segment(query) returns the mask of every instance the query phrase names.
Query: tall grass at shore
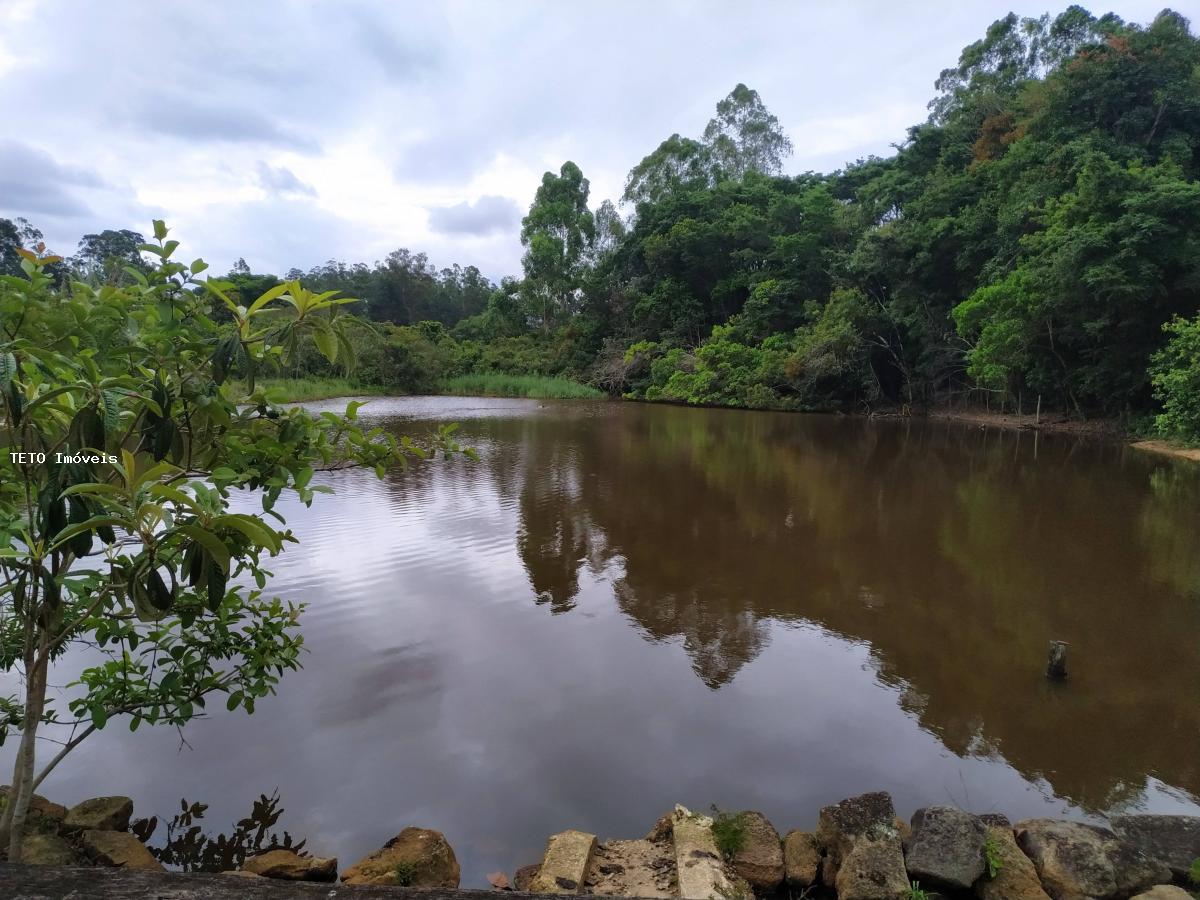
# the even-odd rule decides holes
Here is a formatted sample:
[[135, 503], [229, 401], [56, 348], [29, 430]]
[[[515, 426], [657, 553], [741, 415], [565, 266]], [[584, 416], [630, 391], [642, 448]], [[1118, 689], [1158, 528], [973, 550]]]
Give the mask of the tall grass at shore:
[[500, 373], [476, 373], [442, 380], [438, 386], [438, 393], [465, 396], [491, 396], [548, 399], [598, 399], [605, 396], [601, 391], [565, 378], [533, 375], [511, 375]]
[[[384, 395], [391, 393], [382, 387], [362, 384], [350, 379], [306, 377], [304, 378], [272, 378], [258, 379], [255, 384], [255, 391], [269, 390], [276, 401], [285, 403], [313, 401], [347, 396]], [[247, 392], [245, 383], [239, 381], [235, 386], [235, 393], [245, 396]]]

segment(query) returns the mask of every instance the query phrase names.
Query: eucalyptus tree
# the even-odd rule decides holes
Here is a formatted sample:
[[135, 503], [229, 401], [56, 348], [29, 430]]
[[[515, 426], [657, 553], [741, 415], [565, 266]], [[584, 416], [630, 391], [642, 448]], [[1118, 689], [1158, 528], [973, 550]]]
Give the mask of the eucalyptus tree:
[[703, 137], [715, 165], [725, 177], [740, 179], [752, 171], [770, 175], [781, 174], [784, 159], [792, 154], [793, 146], [775, 115], [768, 110], [757, 92], [740, 83], [716, 106], [716, 114], [706, 126]]
[[587, 251], [595, 238], [594, 214], [588, 209], [589, 183], [575, 163], [567, 160], [557, 174], [545, 172], [529, 211], [522, 221], [521, 240], [526, 249], [522, 259], [525, 275], [522, 288], [528, 308], [546, 333], [564, 315], [573, 311], [579, 292]]
[[[286, 491], [306, 503], [329, 488], [314, 479], [323, 470], [359, 464], [383, 470], [410, 457], [458, 450], [445, 429], [425, 448], [357, 423], [355, 403], [341, 415], [280, 407], [254, 386], [256, 373], [277, 359], [285, 362], [311, 340], [330, 362], [353, 363], [340, 309], [350, 300], [285, 281], [248, 303], [236, 302], [221, 282], [198, 280], [204, 262], [179, 263], [163, 222], [154, 222], [154, 241], [135, 248], [156, 261], [145, 271], [129, 265], [126, 285], [73, 282], [59, 287], [46, 270], [60, 261], [39, 247], [19, 249], [21, 274], [0, 276], [0, 486], [0, 671], [19, 675], [19, 693], [0, 699], [0, 740], [19, 733], [11, 790], [0, 824], [11, 861], [20, 861], [22, 835], [34, 788], [85, 738], [122, 719], [132, 731], [144, 724], [185, 725], [219, 694], [229, 710], [253, 711], [257, 702], [274, 692], [280, 675], [299, 666], [302, 641], [298, 628], [302, 606], [266, 596], [267, 561], [296, 540], [274, 506]], [[62, 742], [50, 760], [39, 760], [38, 731], [49, 726]], [[233, 511], [233, 492], [260, 500], [261, 514]], [[47, 687], [66, 679], [72, 663], [81, 667], [60, 700]], [[67, 652], [74, 644], [90, 647], [85, 663]], [[250, 391], [248, 398], [232, 388], [235, 377]], [[227, 313], [218, 325], [214, 306]]]

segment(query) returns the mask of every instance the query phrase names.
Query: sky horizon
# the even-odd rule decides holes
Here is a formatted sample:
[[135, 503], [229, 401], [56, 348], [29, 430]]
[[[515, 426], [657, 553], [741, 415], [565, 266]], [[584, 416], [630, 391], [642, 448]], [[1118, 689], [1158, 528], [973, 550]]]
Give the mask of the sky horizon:
[[[10, 125], [0, 140], [0, 217], [25, 217], [44, 232], [51, 249], [69, 256], [83, 234], [109, 228], [150, 232], [150, 219], [165, 218], [188, 261], [200, 255], [220, 274], [241, 257], [258, 273], [310, 268], [331, 259], [371, 264], [399, 247], [425, 253], [436, 267], [475, 265], [493, 280], [520, 273], [519, 227], [543, 173], [573, 159], [591, 182], [590, 206], [619, 199], [627, 171], [672, 133], [699, 138], [718, 101], [740, 81], [757, 90], [796, 146], [785, 173], [829, 172], [868, 155], [888, 156], [910, 126], [924, 120], [938, 73], [1010, 9], [1021, 15], [1057, 14], [1066, 2], [1017, 9], [1008, 1], [928, 2], [917, 12], [870, 0], [815, 10], [784, 2], [716, 3], [583, 3], [565, 9], [549, 3], [416, 5], [360, 2], [318, 7], [302, 3], [154, 5], [123, 0], [103, 4], [63, 3], [50, 16], [32, 0], [0, 0], [0, 111]], [[1163, 1], [1125, 0], [1086, 8], [1146, 24], [1163, 7]]]

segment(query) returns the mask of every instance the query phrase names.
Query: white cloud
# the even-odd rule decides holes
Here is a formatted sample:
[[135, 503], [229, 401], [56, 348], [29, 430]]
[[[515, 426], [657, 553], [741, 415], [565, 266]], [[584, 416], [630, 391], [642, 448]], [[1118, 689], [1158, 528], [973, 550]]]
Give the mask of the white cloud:
[[[757, 0], [735, 5], [682, 0], [497, 4], [476, 0], [417, 6], [352, 0], [328, 6], [269, 0], [251, 4], [163, 4], [151, 13], [137, 0], [68, 3], [49, 16], [30, 0], [0, 0], [0, 112], [9, 139], [3, 151], [23, 165], [0, 169], [0, 215], [30, 217], [55, 247], [72, 248], [82, 233], [108, 228], [148, 229], [151, 216], [166, 217], [188, 253], [205, 256], [218, 272], [242, 256], [260, 269], [306, 268], [332, 257], [369, 262], [400, 246], [427, 252], [435, 264], [474, 264], [494, 278], [520, 270], [519, 214], [528, 208], [542, 173], [572, 158], [592, 183], [592, 204], [619, 196], [626, 171], [670, 134], [699, 135], [718, 100], [740, 81], [756, 88], [797, 145], [788, 171], [829, 170], [871, 153], [885, 155], [924, 114], [936, 75], [1010, 7], [1007, 0], [905, 4], [868, 0], [819, 7], [780, 0]], [[1162, 0], [1124, 0], [1118, 13], [1148, 22]]]

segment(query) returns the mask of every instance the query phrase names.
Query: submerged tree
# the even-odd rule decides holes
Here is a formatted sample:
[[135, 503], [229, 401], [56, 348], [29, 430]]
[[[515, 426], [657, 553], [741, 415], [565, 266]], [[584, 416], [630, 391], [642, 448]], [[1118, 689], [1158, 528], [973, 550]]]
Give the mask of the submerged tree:
[[[122, 287], [74, 282], [60, 289], [46, 271], [58, 258], [21, 248], [21, 276], [0, 276], [0, 419], [5, 453], [0, 458], [0, 671], [21, 673], [21, 695], [0, 698], [0, 738], [20, 733], [10, 793], [0, 824], [11, 862], [20, 862], [22, 834], [33, 790], [85, 738], [121, 717], [132, 731], [144, 723], [182, 725], [201, 712], [213, 694], [224, 695], [226, 708], [253, 712], [256, 702], [274, 692], [279, 676], [300, 664], [299, 606], [264, 596], [267, 560], [295, 540], [274, 507], [285, 490], [307, 503], [327, 487], [312, 483], [317, 470], [365, 464], [379, 471], [427, 451], [356, 423], [356, 403], [340, 415], [279, 407], [253, 388], [255, 372], [269, 360], [294, 354], [302, 341], [312, 340], [329, 360], [347, 362], [350, 349], [336, 312], [346, 300], [310, 292], [294, 281], [276, 286], [246, 305], [230, 300], [222, 283], [197, 281], [206, 264], [174, 262], [178, 243], [155, 221], [153, 242], [135, 248], [157, 259], [153, 269], [129, 271], [130, 283]], [[73, 680], [63, 709], [47, 693], [54, 667], [73, 644], [89, 644], [103, 656]], [[37, 737], [45, 725], [59, 728], [62, 748], [38, 769]], [[230, 511], [234, 490], [262, 501], [260, 516]], [[253, 391], [244, 403], [229, 385], [235, 375]], [[456, 449], [445, 430], [433, 444], [446, 452]], [[226, 325], [213, 321], [213, 301], [228, 312]]]

